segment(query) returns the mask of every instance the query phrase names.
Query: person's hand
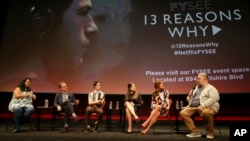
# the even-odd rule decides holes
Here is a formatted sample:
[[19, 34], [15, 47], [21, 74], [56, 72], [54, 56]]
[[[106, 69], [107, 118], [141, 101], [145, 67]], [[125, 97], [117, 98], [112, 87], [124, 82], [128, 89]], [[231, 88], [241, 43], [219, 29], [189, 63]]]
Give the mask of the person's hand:
[[97, 104], [101, 104], [102, 100], [99, 99], [97, 102]]
[[32, 94], [33, 95], [31, 92], [27, 92], [25, 96], [27, 98], [32, 98]]
[[135, 105], [134, 102], [129, 102], [133, 107]]
[[30, 98], [35, 100], [36, 98], [36, 96], [37, 95], [33, 94], [32, 90], [31, 92], [28, 92], [28, 97], [30, 97]]
[[189, 91], [191, 92], [188, 93], [189, 98], [192, 99], [193, 97], [193, 89]]
[[198, 106], [199, 113], [200, 112], [204, 109], [202, 106]]
[[34, 94], [32, 94], [31, 98], [34, 100], [36, 100], [36, 95]]
[[29, 92], [27, 93], [30, 98], [32, 98], [33, 94], [33, 92]]
[[61, 111], [61, 109], [62, 111], [61, 106], [57, 106], [57, 111]]

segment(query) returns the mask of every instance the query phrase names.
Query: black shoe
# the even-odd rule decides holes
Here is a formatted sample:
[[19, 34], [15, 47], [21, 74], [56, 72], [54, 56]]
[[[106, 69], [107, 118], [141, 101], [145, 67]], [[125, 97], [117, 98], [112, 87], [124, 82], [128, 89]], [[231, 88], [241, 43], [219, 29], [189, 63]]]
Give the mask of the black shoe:
[[133, 134], [133, 131], [128, 131], [125, 133], [129, 134]]
[[60, 132], [61, 133], [65, 133], [69, 132], [68, 127], [65, 127], [61, 129]]
[[76, 122], [78, 122], [83, 119], [77, 116], [74, 118], [75, 123]]
[[98, 132], [98, 124], [95, 124], [94, 128], [94, 132]]

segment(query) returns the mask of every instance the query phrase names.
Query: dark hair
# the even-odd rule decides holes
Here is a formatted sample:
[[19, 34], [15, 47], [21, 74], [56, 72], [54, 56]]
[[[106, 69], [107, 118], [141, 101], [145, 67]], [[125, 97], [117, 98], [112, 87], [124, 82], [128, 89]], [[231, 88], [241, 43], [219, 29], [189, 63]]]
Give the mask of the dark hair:
[[[130, 93], [131, 94], [132, 91], [131, 90], [132, 85], [136, 85], [135, 84], [134, 82], [129, 82], [127, 85], [127, 89], [128, 87], [127, 92], [126, 99]], [[138, 93], [135, 91], [133, 92], [134, 96], [133, 96], [136, 100], [139, 96], [139, 93]]]
[[31, 88], [30, 87], [26, 87], [25, 84], [26, 81], [29, 80], [31, 81], [31, 79], [27, 77], [25, 79], [21, 80], [17, 87], [19, 87], [21, 91], [31, 91]]
[[133, 82], [129, 82], [127, 85], [128, 89], [128, 94], [131, 90], [130, 89], [134, 83]]
[[96, 80], [96, 81], [93, 82], [93, 87], [95, 87], [99, 82], [100, 84], [100, 82]]

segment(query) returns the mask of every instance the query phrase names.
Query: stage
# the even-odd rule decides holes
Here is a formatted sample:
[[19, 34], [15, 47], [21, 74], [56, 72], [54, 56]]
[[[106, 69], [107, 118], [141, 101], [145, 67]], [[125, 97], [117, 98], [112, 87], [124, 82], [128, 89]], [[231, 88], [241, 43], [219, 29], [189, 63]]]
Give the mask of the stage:
[[[5, 141], [5, 140], [12, 141], [54, 141], [58, 140], [63, 141], [68, 141], [99, 140], [103, 141], [108, 140], [113, 140], [111, 141], [117, 140], [121, 141], [126, 140], [148, 141], [152, 140], [156, 141], [162, 140], [181, 141], [185, 141], [192, 140], [199, 141], [208, 140], [205, 136], [205, 132], [202, 122], [197, 125], [200, 129], [203, 136], [200, 138], [191, 139], [185, 136], [188, 133], [185, 126], [180, 122], [180, 133], [176, 134], [175, 130], [171, 131], [170, 124], [167, 124], [159, 122], [153, 127], [147, 135], [141, 135], [139, 131], [138, 124], [134, 123], [134, 130], [133, 128], [134, 134], [128, 134], [124, 131], [120, 130], [118, 121], [113, 122], [111, 131], [107, 131], [106, 124], [106, 120], [100, 125], [98, 133], [92, 133], [86, 134], [83, 132], [84, 128], [83, 129], [80, 122], [77, 126], [72, 123], [70, 126], [70, 132], [66, 133], [59, 133], [59, 129], [63, 126], [58, 127], [54, 130], [51, 129], [49, 120], [41, 119], [41, 126], [40, 131], [37, 131], [35, 124], [32, 124], [32, 129], [30, 128], [30, 124], [27, 123], [22, 126], [21, 132], [17, 133], [12, 133], [13, 125], [9, 126], [8, 132], [5, 132], [8, 121], [5, 119], [0, 121], [0, 140]], [[229, 122], [221, 122], [220, 124], [215, 126], [214, 133], [215, 131], [215, 136], [214, 140], [221, 141], [229, 141]], [[220, 134], [218, 129], [220, 129], [221, 135]]]

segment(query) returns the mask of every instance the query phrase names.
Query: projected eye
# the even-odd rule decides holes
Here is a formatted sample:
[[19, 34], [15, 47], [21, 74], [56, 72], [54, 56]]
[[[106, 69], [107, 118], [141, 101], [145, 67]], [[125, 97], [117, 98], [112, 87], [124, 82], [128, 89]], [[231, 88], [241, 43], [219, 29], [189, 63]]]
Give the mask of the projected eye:
[[77, 14], [81, 16], [85, 16], [89, 14], [90, 8], [91, 7], [86, 7], [88, 8], [82, 8], [77, 11]]

